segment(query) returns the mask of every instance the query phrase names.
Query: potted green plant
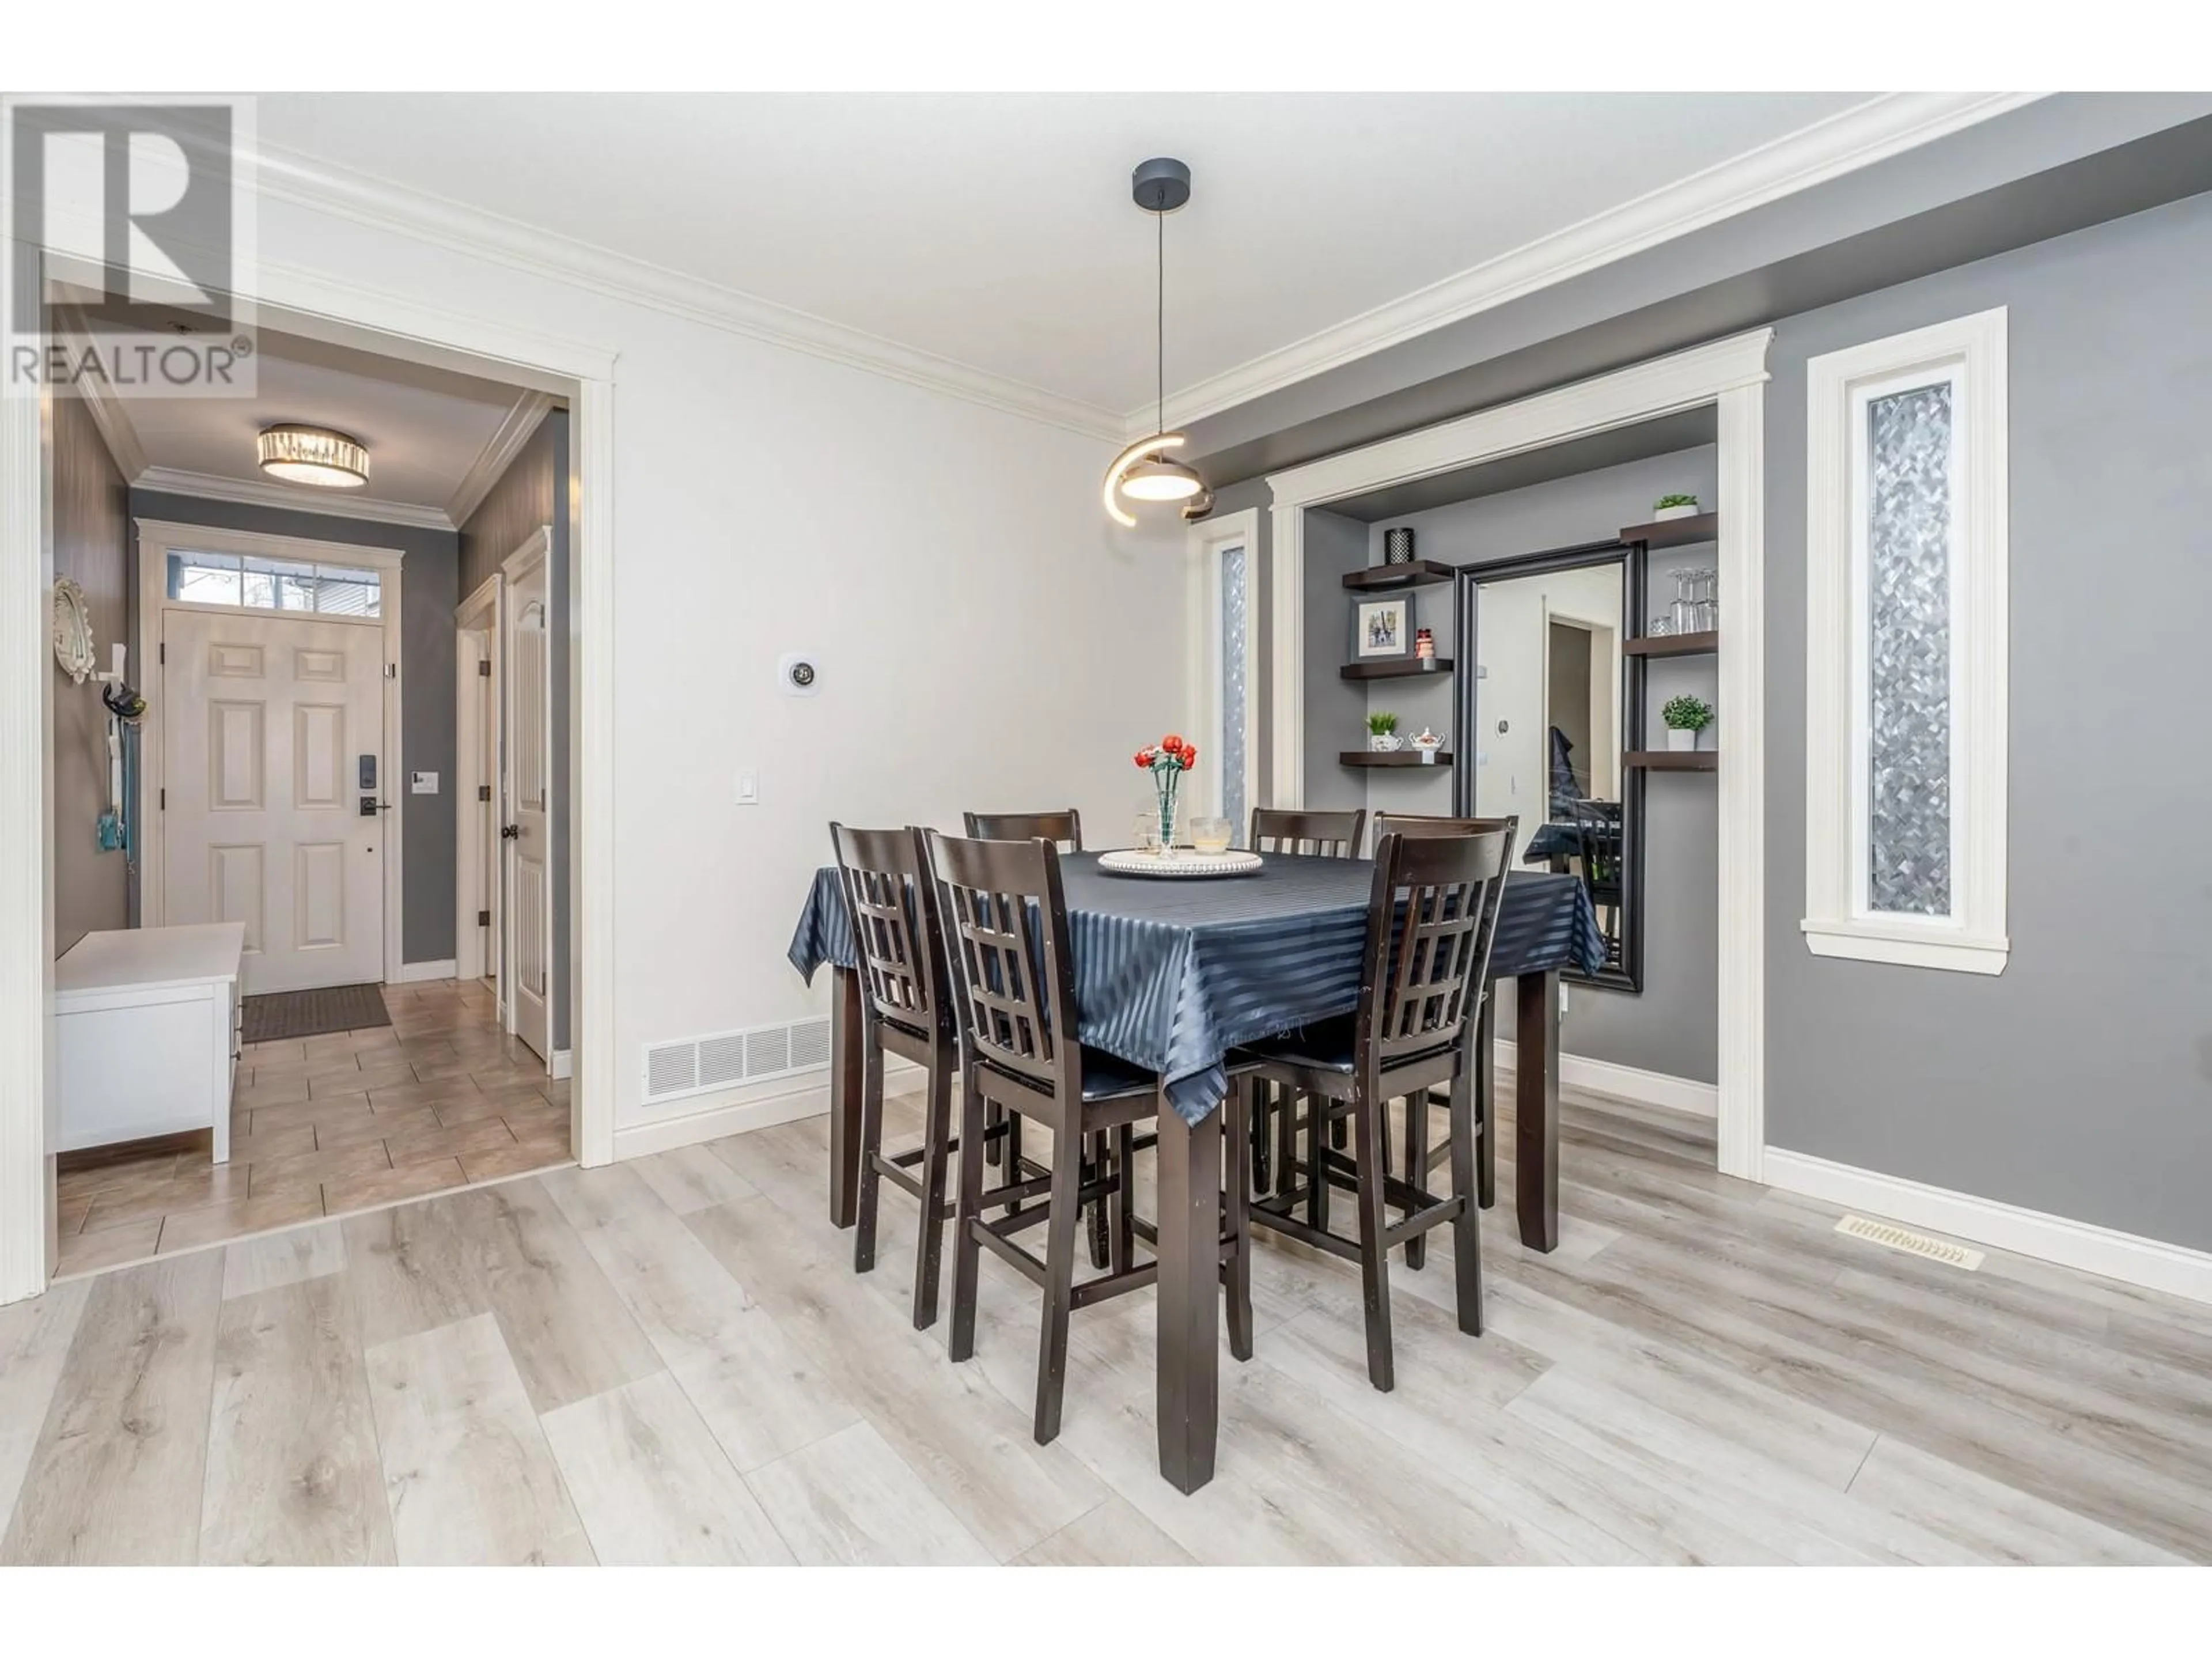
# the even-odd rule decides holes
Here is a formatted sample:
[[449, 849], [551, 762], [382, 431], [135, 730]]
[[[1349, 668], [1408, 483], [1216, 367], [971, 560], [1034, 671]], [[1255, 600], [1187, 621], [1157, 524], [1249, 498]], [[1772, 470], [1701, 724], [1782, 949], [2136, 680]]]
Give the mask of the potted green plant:
[[1401, 740], [1397, 735], [1398, 717], [1394, 712], [1370, 713], [1365, 718], [1368, 732], [1368, 748], [1371, 752], [1395, 752], [1401, 747]]
[[1698, 746], [1699, 733], [1711, 725], [1716, 713], [1711, 704], [1697, 696], [1683, 693], [1669, 699], [1662, 708], [1662, 720], [1668, 730], [1668, 750], [1679, 751], [1695, 750]]
[[1699, 511], [1698, 498], [1693, 494], [1671, 493], [1662, 496], [1655, 504], [1654, 515], [1655, 521], [1667, 521], [1696, 515]]

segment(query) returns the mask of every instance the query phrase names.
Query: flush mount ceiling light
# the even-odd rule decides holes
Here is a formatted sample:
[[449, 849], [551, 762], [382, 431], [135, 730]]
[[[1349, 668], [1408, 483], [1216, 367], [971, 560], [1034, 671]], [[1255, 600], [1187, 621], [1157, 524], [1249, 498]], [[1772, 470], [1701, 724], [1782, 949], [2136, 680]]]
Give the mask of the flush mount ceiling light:
[[1191, 174], [1188, 165], [1171, 158], [1157, 158], [1142, 162], [1132, 174], [1132, 195], [1136, 205], [1156, 218], [1156, 387], [1158, 400], [1155, 434], [1130, 445], [1113, 461], [1103, 479], [1103, 499], [1108, 514], [1124, 526], [1135, 527], [1139, 521], [1123, 503], [1182, 501], [1184, 520], [1200, 519], [1212, 510], [1212, 498], [1200, 473], [1169, 453], [1187, 445], [1188, 434], [1164, 430], [1164, 221], [1166, 215], [1183, 206], [1189, 199]]
[[369, 457], [366, 447], [350, 436], [331, 429], [296, 423], [283, 423], [262, 430], [257, 441], [258, 462], [264, 471], [283, 481], [325, 488], [352, 489], [364, 487], [368, 480]]

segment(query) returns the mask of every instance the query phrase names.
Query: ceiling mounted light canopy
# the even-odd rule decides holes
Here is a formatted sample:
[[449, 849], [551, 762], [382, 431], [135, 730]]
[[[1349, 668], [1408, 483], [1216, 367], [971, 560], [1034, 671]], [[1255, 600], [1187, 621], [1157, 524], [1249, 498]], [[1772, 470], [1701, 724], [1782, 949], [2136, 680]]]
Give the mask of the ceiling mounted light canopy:
[[1158, 398], [1155, 434], [1130, 445], [1110, 465], [1103, 480], [1103, 498], [1108, 515], [1125, 526], [1135, 527], [1139, 521], [1125, 503], [1183, 502], [1181, 517], [1188, 520], [1200, 519], [1212, 509], [1212, 498], [1200, 474], [1170, 453], [1188, 444], [1188, 434], [1164, 430], [1164, 217], [1189, 200], [1191, 174], [1188, 165], [1171, 158], [1155, 158], [1139, 164], [1132, 175], [1132, 195], [1136, 205], [1156, 218], [1156, 390]]
[[262, 430], [256, 443], [260, 470], [283, 481], [324, 488], [353, 489], [365, 486], [368, 480], [369, 457], [366, 447], [355, 439], [334, 430], [299, 423], [283, 423]]

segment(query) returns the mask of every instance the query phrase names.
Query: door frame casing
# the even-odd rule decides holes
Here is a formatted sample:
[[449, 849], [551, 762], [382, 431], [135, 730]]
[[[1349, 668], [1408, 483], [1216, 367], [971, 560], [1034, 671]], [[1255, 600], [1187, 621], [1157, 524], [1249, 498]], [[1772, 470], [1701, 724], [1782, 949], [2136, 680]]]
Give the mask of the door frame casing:
[[[481, 802], [472, 797], [479, 783], [488, 783], [494, 793], [482, 826], [491, 831], [500, 819], [501, 760], [495, 742], [489, 755], [485, 755], [483, 714], [488, 708], [495, 731], [501, 714], [503, 579], [496, 571], [476, 588], [455, 610], [457, 765], [459, 775], [454, 793], [456, 864], [456, 976], [463, 980], [489, 976], [490, 945], [504, 926], [501, 895], [495, 883], [489, 892], [481, 890], [486, 848], [472, 845], [465, 829]], [[459, 639], [482, 634], [489, 674], [474, 674], [462, 666]], [[475, 915], [488, 909], [492, 916], [489, 927], [479, 927]], [[484, 698], [474, 720], [468, 718], [472, 698]]]
[[[570, 881], [571, 1150], [586, 1167], [612, 1162], [617, 1092], [615, 909], [614, 525], [616, 348], [538, 331], [498, 307], [466, 311], [448, 290], [432, 299], [371, 286], [357, 269], [326, 271], [261, 260], [240, 288], [264, 326], [419, 362], [459, 367], [556, 391], [569, 399], [572, 425], [569, 592], [571, 624]], [[0, 675], [14, 694], [0, 699], [0, 1304], [40, 1293], [52, 1275], [56, 1216], [52, 1127], [54, 1035], [49, 700], [51, 550], [46, 544], [46, 410], [44, 398], [0, 397]], [[40, 258], [41, 283], [70, 268], [50, 252]]]
[[[547, 728], [544, 749], [550, 782], [552, 700], [550, 682], [552, 665], [551, 580], [552, 526], [542, 525], [530, 533], [501, 563], [498, 617], [502, 633], [513, 620], [508, 596], [520, 580], [543, 566], [546, 573], [547, 694], [544, 700]], [[495, 682], [498, 687], [501, 742], [498, 781], [495, 791], [504, 822], [515, 809], [512, 773], [514, 746], [507, 738], [507, 720], [514, 703], [514, 663], [507, 656], [503, 637]], [[546, 908], [548, 982], [546, 999], [546, 1042], [543, 1057], [550, 1076], [556, 1073], [555, 1003], [550, 978], [556, 906], [562, 898], [552, 888], [552, 792], [549, 786], [546, 817], [548, 890]], [[502, 1029], [511, 1036], [516, 1030], [516, 999], [514, 993], [513, 965], [518, 958], [514, 926], [515, 904], [507, 902], [501, 906], [500, 921], [502, 932], [501, 999]], [[503, 897], [511, 898], [512, 884], [506, 879], [512, 858], [503, 848], [501, 864]]]
[[[383, 845], [381, 949], [383, 983], [397, 985], [404, 980], [404, 823], [406, 792], [397, 783], [403, 739], [404, 638], [404, 550], [192, 525], [172, 520], [136, 518], [139, 551], [137, 619], [132, 654], [143, 684], [155, 682], [146, 665], [162, 667], [156, 656], [162, 637], [161, 617], [172, 610], [282, 620], [332, 620], [359, 625], [356, 619], [229, 606], [198, 605], [171, 600], [167, 590], [167, 555], [173, 550], [215, 551], [375, 568], [380, 576], [380, 617], [382, 647], [380, 799], [389, 805], [380, 832]], [[155, 926], [163, 897], [166, 818], [160, 806], [165, 779], [165, 697], [155, 694], [141, 724], [140, 820], [145, 828], [140, 866], [141, 916]], [[155, 805], [149, 811], [143, 798], [153, 794]]]
[[1270, 798], [1275, 806], [1295, 807], [1304, 800], [1304, 520], [1307, 508], [1692, 409], [1715, 406], [1718, 420], [1718, 580], [1729, 603], [1729, 636], [1717, 655], [1718, 703], [1727, 713], [1718, 772], [1718, 1168], [1723, 1173], [1758, 1181], [1764, 1160], [1765, 1018], [1765, 744], [1764, 422], [1765, 357], [1775, 331], [1762, 327], [1268, 475], [1273, 521], [1271, 555]]

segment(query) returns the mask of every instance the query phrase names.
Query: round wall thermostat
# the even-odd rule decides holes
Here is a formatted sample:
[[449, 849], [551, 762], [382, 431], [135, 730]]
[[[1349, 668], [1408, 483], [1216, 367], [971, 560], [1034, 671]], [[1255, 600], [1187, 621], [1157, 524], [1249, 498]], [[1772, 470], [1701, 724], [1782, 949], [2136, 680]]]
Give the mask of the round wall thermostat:
[[820, 690], [821, 665], [812, 652], [793, 652], [786, 653], [780, 659], [778, 672], [779, 689], [782, 695], [792, 696], [811, 696]]

